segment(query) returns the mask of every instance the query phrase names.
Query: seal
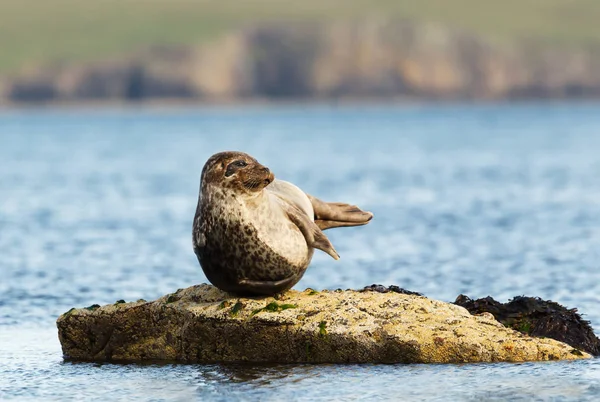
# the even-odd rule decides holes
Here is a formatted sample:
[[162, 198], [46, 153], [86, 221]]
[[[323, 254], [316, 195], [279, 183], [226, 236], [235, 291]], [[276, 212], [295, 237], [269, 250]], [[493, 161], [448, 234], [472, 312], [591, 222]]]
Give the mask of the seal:
[[206, 161], [201, 174], [198, 202], [193, 224], [193, 249], [208, 280], [221, 290], [242, 296], [261, 295], [273, 295], [290, 289], [300, 280], [311, 261], [315, 249], [322, 250], [336, 260], [340, 257], [323, 231], [331, 228], [366, 225], [374, 215], [347, 203], [325, 202], [304, 192], [292, 183], [276, 179], [271, 171], [247, 153], [231, 151], [215, 153]]

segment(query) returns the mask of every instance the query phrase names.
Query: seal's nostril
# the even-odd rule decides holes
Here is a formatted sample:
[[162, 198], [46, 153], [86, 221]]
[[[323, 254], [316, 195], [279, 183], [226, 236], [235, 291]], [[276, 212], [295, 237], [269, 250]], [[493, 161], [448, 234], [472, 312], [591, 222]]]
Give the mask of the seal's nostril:
[[269, 168], [265, 167], [264, 166], [263, 171], [266, 173], [270, 173], [270, 172]]

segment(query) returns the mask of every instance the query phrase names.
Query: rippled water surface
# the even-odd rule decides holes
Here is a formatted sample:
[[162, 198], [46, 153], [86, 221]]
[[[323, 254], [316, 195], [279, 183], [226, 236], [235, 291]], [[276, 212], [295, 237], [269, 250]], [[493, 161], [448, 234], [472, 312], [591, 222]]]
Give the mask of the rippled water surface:
[[490, 295], [503, 302], [516, 295], [540, 296], [577, 309], [600, 330], [600, 105], [556, 105], [305, 107], [142, 110], [13, 111], [0, 113], [0, 399], [47, 400], [210, 400], [318, 400], [322, 399], [461, 400], [595, 400], [600, 394], [600, 361], [464, 365], [241, 366], [227, 365], [118, 365], [63, 362], [55, 326], [55, 318], [72, 307], [111, 303], [117, 300], [153, 299], [176, 289], [207, 282], [191, 249], [191, 224], [197, 198], [200, 171], [206, 159], [214, 152], [232, 148], [249, 152], [273, 170], [275, 174], [326, 200], [350, 202], [372, 211], [376, 218], [366, 227], [335, 229], [327, 233], [342, 258], [336, 262], [320, 251], [297, 288], [359, 288], [374, 283], [399, 285], [439, 300], [453, 301], [460, 292], [476, 298]]

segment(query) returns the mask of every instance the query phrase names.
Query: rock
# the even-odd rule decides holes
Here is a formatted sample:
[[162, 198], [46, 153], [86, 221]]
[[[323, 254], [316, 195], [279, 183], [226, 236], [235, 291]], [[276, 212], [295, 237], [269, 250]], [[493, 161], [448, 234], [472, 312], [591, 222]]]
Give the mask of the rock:
[[368, 291], [373, 291], [377, 292], [382, 293], [394, 292], [403, 294], [420, 296], [424, 296], [423, 294], [401, 288], [395, 285], [392, 285], [388, 287], [378, 284], [374, 284], [369, 286], [364, 287], [361, 291], [363, 292]]
[[545, 301], [539, 298], [520, 296], [515, 297], [507, 303], [499, 303], [491, 297], [473, 300], [464, 295], [459, 295], [454, 303], [465, 308], [473, 314], [490, 313], [501, 323], [509, 327], [532, 336], [553, 338], [596, 356], [600, 355], [600, 339], [596, 337], [588, 321], [583, 320], [576, 309], [569, 309], [557, 303], [550, 301]]
[[339, 290], [334, 291], [292, 290], [276, 297], [256, 298], [236, 298], [210, 285], [204, 284], [183, 289], [152, 302], [141, 301], [125, 303], [121, 300], [111, 305], [72, 309], [57, 319], [58, 332], [64, 356], [68, 359], [95, 361], [129, 361], [162, 360], [182, 362], [203, 362], [340, 363], [445, 363], [558, 360], [590, 358], [589, 354], [552, 339], [534, 338], [504, 326], [487, 313], [475, 317], [462, 307], [416, 295], [410, 295], [394, 292]]

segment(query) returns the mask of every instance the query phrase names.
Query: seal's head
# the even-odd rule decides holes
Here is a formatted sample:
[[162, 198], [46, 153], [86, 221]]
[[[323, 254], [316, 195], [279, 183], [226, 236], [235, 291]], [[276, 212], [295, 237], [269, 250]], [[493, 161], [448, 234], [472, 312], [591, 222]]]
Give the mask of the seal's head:
[[201, 176], [202, 187], [203, 191], [208, 185], [220, 186], [223, 189], [230, 189], [237, 193], [252, 194], [260, 191], [274, 180], [274, 175], [270, 170], [248, 154], [241, 152], [226, 151], [215, 154], [208, 159], [203, 168]]

